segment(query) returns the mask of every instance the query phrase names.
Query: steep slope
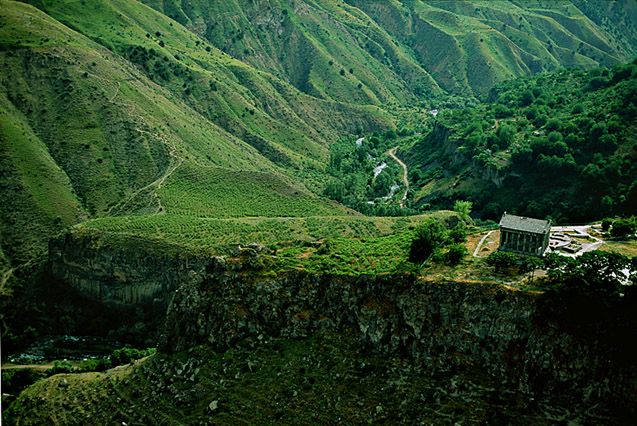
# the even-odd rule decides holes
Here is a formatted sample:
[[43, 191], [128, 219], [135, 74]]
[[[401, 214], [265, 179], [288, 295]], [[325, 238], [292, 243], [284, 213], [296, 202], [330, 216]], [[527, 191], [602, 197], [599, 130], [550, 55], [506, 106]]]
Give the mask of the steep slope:
[[[91, 3], [34, 1], [37, 6], [56, 19], [73, 28], [135, 65], [140, 72], [206, 118], [257, 148], [267, 158], [285, 167], [303, 168], [303, 163], [307, 161], [315, 167], [321, 167], [321, 160], [326, 157], [325, 144], [344, 133], [353, 133], [372, 128], [380, 128], [390, 124], [379, 109], [352, 106], [347, 104], [321, 101], [298, 92], [291, 86], [267, 73], [258, 71], [216, 49], [171, 19], [137, 2], [99, 0]], [[331, 121], [323, 120], [326, 115], [330, 115]]]
[[434, 130], [402, 153], [409, 161], [416, 201], [438, 207], [450, 206], [456, 199], [469, 199], [484, 217], [496, 219], [505, 211], [536, 217], [549, 216], [559, 222], [585, 222], [613, 215], [634, 214], [637, 209], [637, 140], [637, 63], [631, 63], [610, 69], [604, 68], [585, 72], [573, 70], [542, 74], [532, 78], [522, 78], [497, 86], [492, 93], [492, 101], [474, 108], [442, 111], [436, 119]]
[[170, 306], [159, 354], [101, 373], [55, 375], [26, 389], [7, 411], [8, 424], [77, 424], [79, 418], [102, 424], [326, 424], [410, 424], [425, 419], [435, 424], [464, 421], [471, 423], [549, 425], [559, 420], [585, 423], [628, 424], [635, 414], [637, 364], [631, 352], [623, 350], [634, 326], [634, 298], [626, 297], [603, 309], [604, 302], [588, 302], [598, 309], [585, 315], [607, 320], [600, 329], [596, 321], [572, 327], [574, 312], [564, 309], [564, 300], [493, 284], [421, 280], [406, 274], [354, 277], [296, 272], [285, 274], [260, 274], [248, 265], [211, 258], [206, 273], [179, 288]]
[[[485, 95], [494, 84], [509, 78], [567, 66], [590, 67], [613, 64], [629, 59], [635, 53], [635, 40], [624, 36], [633, 34], [634, 7], [625, 2], [595, 10], [597, 2], [571, 1], [549, 2], [539, 0], [527, 1], [437, 1], [351, 0], [341, 3], [330, 0], [272, 0], [256, 2], [246, 0], [222, 1], [143, 0], [148, 4], [180, 22], [224, 51], [263, 70], [274, 72], [303, 91], [319, 97], [360, 103], [405, 104], [416, 98], [430, 98], [439, 93], [438, 86], [455, 93]], [[616, 17], [628, 14], [619, 25], [608, 24], [608, 16]], [[590, 20], [576, 5], [580, 6], [594, 18]]]
[[460, 1], [456, 2], [441, 0], [426, 1], [415, 0], [404, 2], [377, 0], [349, 0], [348, 3], [362, 9], [402, 45], [412, 50], [416, 59], [444, 89], [457, 93], [475, 93], [484, 96], [494, 84], [516, 76], [532, 74], [561, 67], [593, 67], [601, 64], [612, 65], [630, 57], [616, 46], [621, 36], [610, 34], [597, 26], [569, 1], [549, 2], [539, 0], [525, 1]]
[[613, 36], [619, 50], [625, 52], [628, 56], [637, 56], [637, 3], [631, 0], [624, 0], [606, 1], [602, 2], [593, 0], [572, 0], [575, 5], [590, 19]]
[[146, 3], [162, 11], [224, 51], [260, 69], [272, 72], [295, 85], [299, 90], [317, 97], [356, 103], [382, 105], [412, 103], [418, 95], [428, 97], [439, 92], [438, 86], [424, 69], [380, 27], [361, 11], [343, 3], [322, 0], [304, 1], [290, 0], [244, 1], [171, 0], [165, 1], [145, 0]]
[[[115, 9], [116, 2], [92, 2], [86, 6], [108, 11], [103, 13], [108, 31], [90, 27], [96, 21], [85, 20], [81, 4], [56, 4], [67, 21], [75, 16], [90, 34], [110, 50], [27, 4], [3, 1], [0, 10], [0, 63], [4, 71], [0, 77], [0, 166], [2, 170], [1, 217], [2, 250], [8, 266], [24, 263], [43, 253], [49, 236], [68, 225], [88, 217], [128, 213], [173, 211], [189, 215], [187, 203], [192, 200], [192, 182], [183, 185], [182, 170], [201, 176], [206, 190], [199, 195], [200, 214], [225, 217], [219, 206], [234, 205], [233, 214], [291, 216], [317, 211], [322, 214], [342, 214], [347, 211], [310, 193], [301, 182], [294, 182], [286, 173], [308, 176], [307, 183], [317, 183], [329, 138], [344, 132], [389, 125], [382, 113], [306, 97], [287, 84], [235, 61], [219, 52], [209, 53], [202, 46], [200, 56], [165, 52], [155, 39], [149, 42], [142, 27], [124, 23], [130, 19], [158, 19], [159, 27], [168, 33], [174, 23], [148, 8], [125, 10], [135, 5], [120, 2], [126, 17]], [[191, 99], [174, 82], [164, 81], [146, 66], [132, 63], [125, 52], [132, 52], [166, 64], [166, 69], [181, 75], [184, 81], [197, 80], [192, 86], [193, 93], [206, 86], [207, 90], [200, 92], [201, 103]], [[252, 177], [251, 192], [227, 192], [241, 173]], [[122, 46], [117, 36], [124, 27], [139, 38], [119, 36], [130, 41]], [[213, 100], [219, 107], [204, 112], [203, 100]], [[279, 200], [264, 211], [261, 199]], [[333, 123], [326, 123], [319, 115], [334, 116]], [[164, 44], [179, 39], [166, 36]], [[265, 103], [255, 107], [258, 98]], [[258, 179], [271, 185], [256, 184]], [[270, 92], [268, 99], [258, 97]], [[222, 129], [215, 120], [230, 130]]]

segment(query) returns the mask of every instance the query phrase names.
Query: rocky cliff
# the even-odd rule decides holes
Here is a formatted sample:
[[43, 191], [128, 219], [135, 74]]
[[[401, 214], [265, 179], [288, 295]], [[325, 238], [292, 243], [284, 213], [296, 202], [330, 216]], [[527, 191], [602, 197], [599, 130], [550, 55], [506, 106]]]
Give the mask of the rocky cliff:
[[174, 291], [179, 285], [193, 280], [200, 281], [198, 275], [204, 272], [206, 259], [174, 250], [166, 250], [162, 253], [150, 250], [146, 241], [137, 241], [132, 238], [127, 239], [126, 245], [107, 245], [102, 238], [87, 236], [76, 233], [69, 233], [49, 241], [49, 265], [52, 276], [65, 282], [86, 296], [104, 303], [119, 305], [141, 305], [150, 304], [168, 306]]
[[343, 277], [292, 272], [277, 276], [262, 275], [221, 258], [211, 261], [204, 280], [186, 283], [177, 290], [169, 311], [161, 348], [165, 352], [180, 351], [199, 344], [208, 344], [219, 350], [225, 350], [239, 341], [275, 337], [303, 337], [320, 330], [354, 330], [363, 345], [374, 351], [404, 355], [433, 372], [447, 372], [478, 365], [505, 384], [544, 399], [555, 396], [587, 401], [635, 402], [637, 392], [637, 370], [634, 365], [617, 364], [607, 357], [606, 349], [598, 343], [567, 332], [550, 318], [541, 318], [542, 295], [517, 291], [497, 285], [453, 282], [426, 282], [407, 276]]
[[301, 271], [274, 273], [253, 266], [252, 256], [233, 258], [189, 257], [183, 254], [149, 252], [131, 242], [126, 249], [106, 249], [99, 240], [75, 235], [59, 238], [50, 244], [51, 269], [57, 277], [65, 280], [77, 289], [103, 302], [122, 305], [169, 304], [159, 350], [167, 353], [183, 351], [202, 344], [222, 352], [242, 341], [308, 337], [319, 331], [353, 334], [369, 351], [406, 357], [432, 373], [447, 373], [478, 366], [505, 386], [534, 395], [539, 399], [557, 397], [593, 403], [635, 403], [637, 392], [637, 367], [633, 361], [617, 360], [617, 348], [610, 348], [598, 338], [564, 327], [559, 306], [546, 309], [553, 302], [543, 294], [519, 291], [495, 284], [468, 282], [436, 282], [405, 275], [366, 276], [358, 277], [312, 274]]

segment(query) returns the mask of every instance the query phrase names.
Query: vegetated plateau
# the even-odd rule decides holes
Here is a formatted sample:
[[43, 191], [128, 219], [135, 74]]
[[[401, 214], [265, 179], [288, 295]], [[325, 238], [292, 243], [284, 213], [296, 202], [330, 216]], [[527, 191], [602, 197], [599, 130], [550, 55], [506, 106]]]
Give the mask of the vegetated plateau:
[[[409, 0], [272, 0], [256, 1], [0, 0], [0, 285], [3, 357], [3, 421], [9, 424], [229, 424], [438, 423], [457, 422], [551, 424], [558, 422], [624, 424], [634, 418], [637, 372], [634, 343], [637, 267], [635, 238], [637, 230], [637, 6], [633, 0]], [[602, 222], [589, 230], [601, 249], [573, 259], [553, 254], [540, 259], [497, 252], [496, 221], [505, 211], [565, 224]]]

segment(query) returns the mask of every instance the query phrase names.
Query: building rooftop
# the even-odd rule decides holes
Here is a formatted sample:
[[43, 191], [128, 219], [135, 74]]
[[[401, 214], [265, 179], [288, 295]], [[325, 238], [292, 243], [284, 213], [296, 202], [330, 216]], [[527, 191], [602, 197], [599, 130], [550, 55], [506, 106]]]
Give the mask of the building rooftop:
[[550, 231], [550, 227], [551, 225], [549, 221], [520, 216], [510, 215], [505, 212], [501, 219], [499, 224], [501, 228], [519, 231], [539, 234], [543, 234]]

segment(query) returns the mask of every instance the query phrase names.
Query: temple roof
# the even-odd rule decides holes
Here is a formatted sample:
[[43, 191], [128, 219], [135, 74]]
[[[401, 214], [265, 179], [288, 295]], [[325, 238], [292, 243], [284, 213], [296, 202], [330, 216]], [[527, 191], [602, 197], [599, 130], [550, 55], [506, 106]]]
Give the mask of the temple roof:
[[520, 216], [510, 215], [505, 212], [501, 219], [499, 224], [501, 228], [518, 231], [539, 234], [544, 234], [550, 231], [551, 223], [548, 221]]

